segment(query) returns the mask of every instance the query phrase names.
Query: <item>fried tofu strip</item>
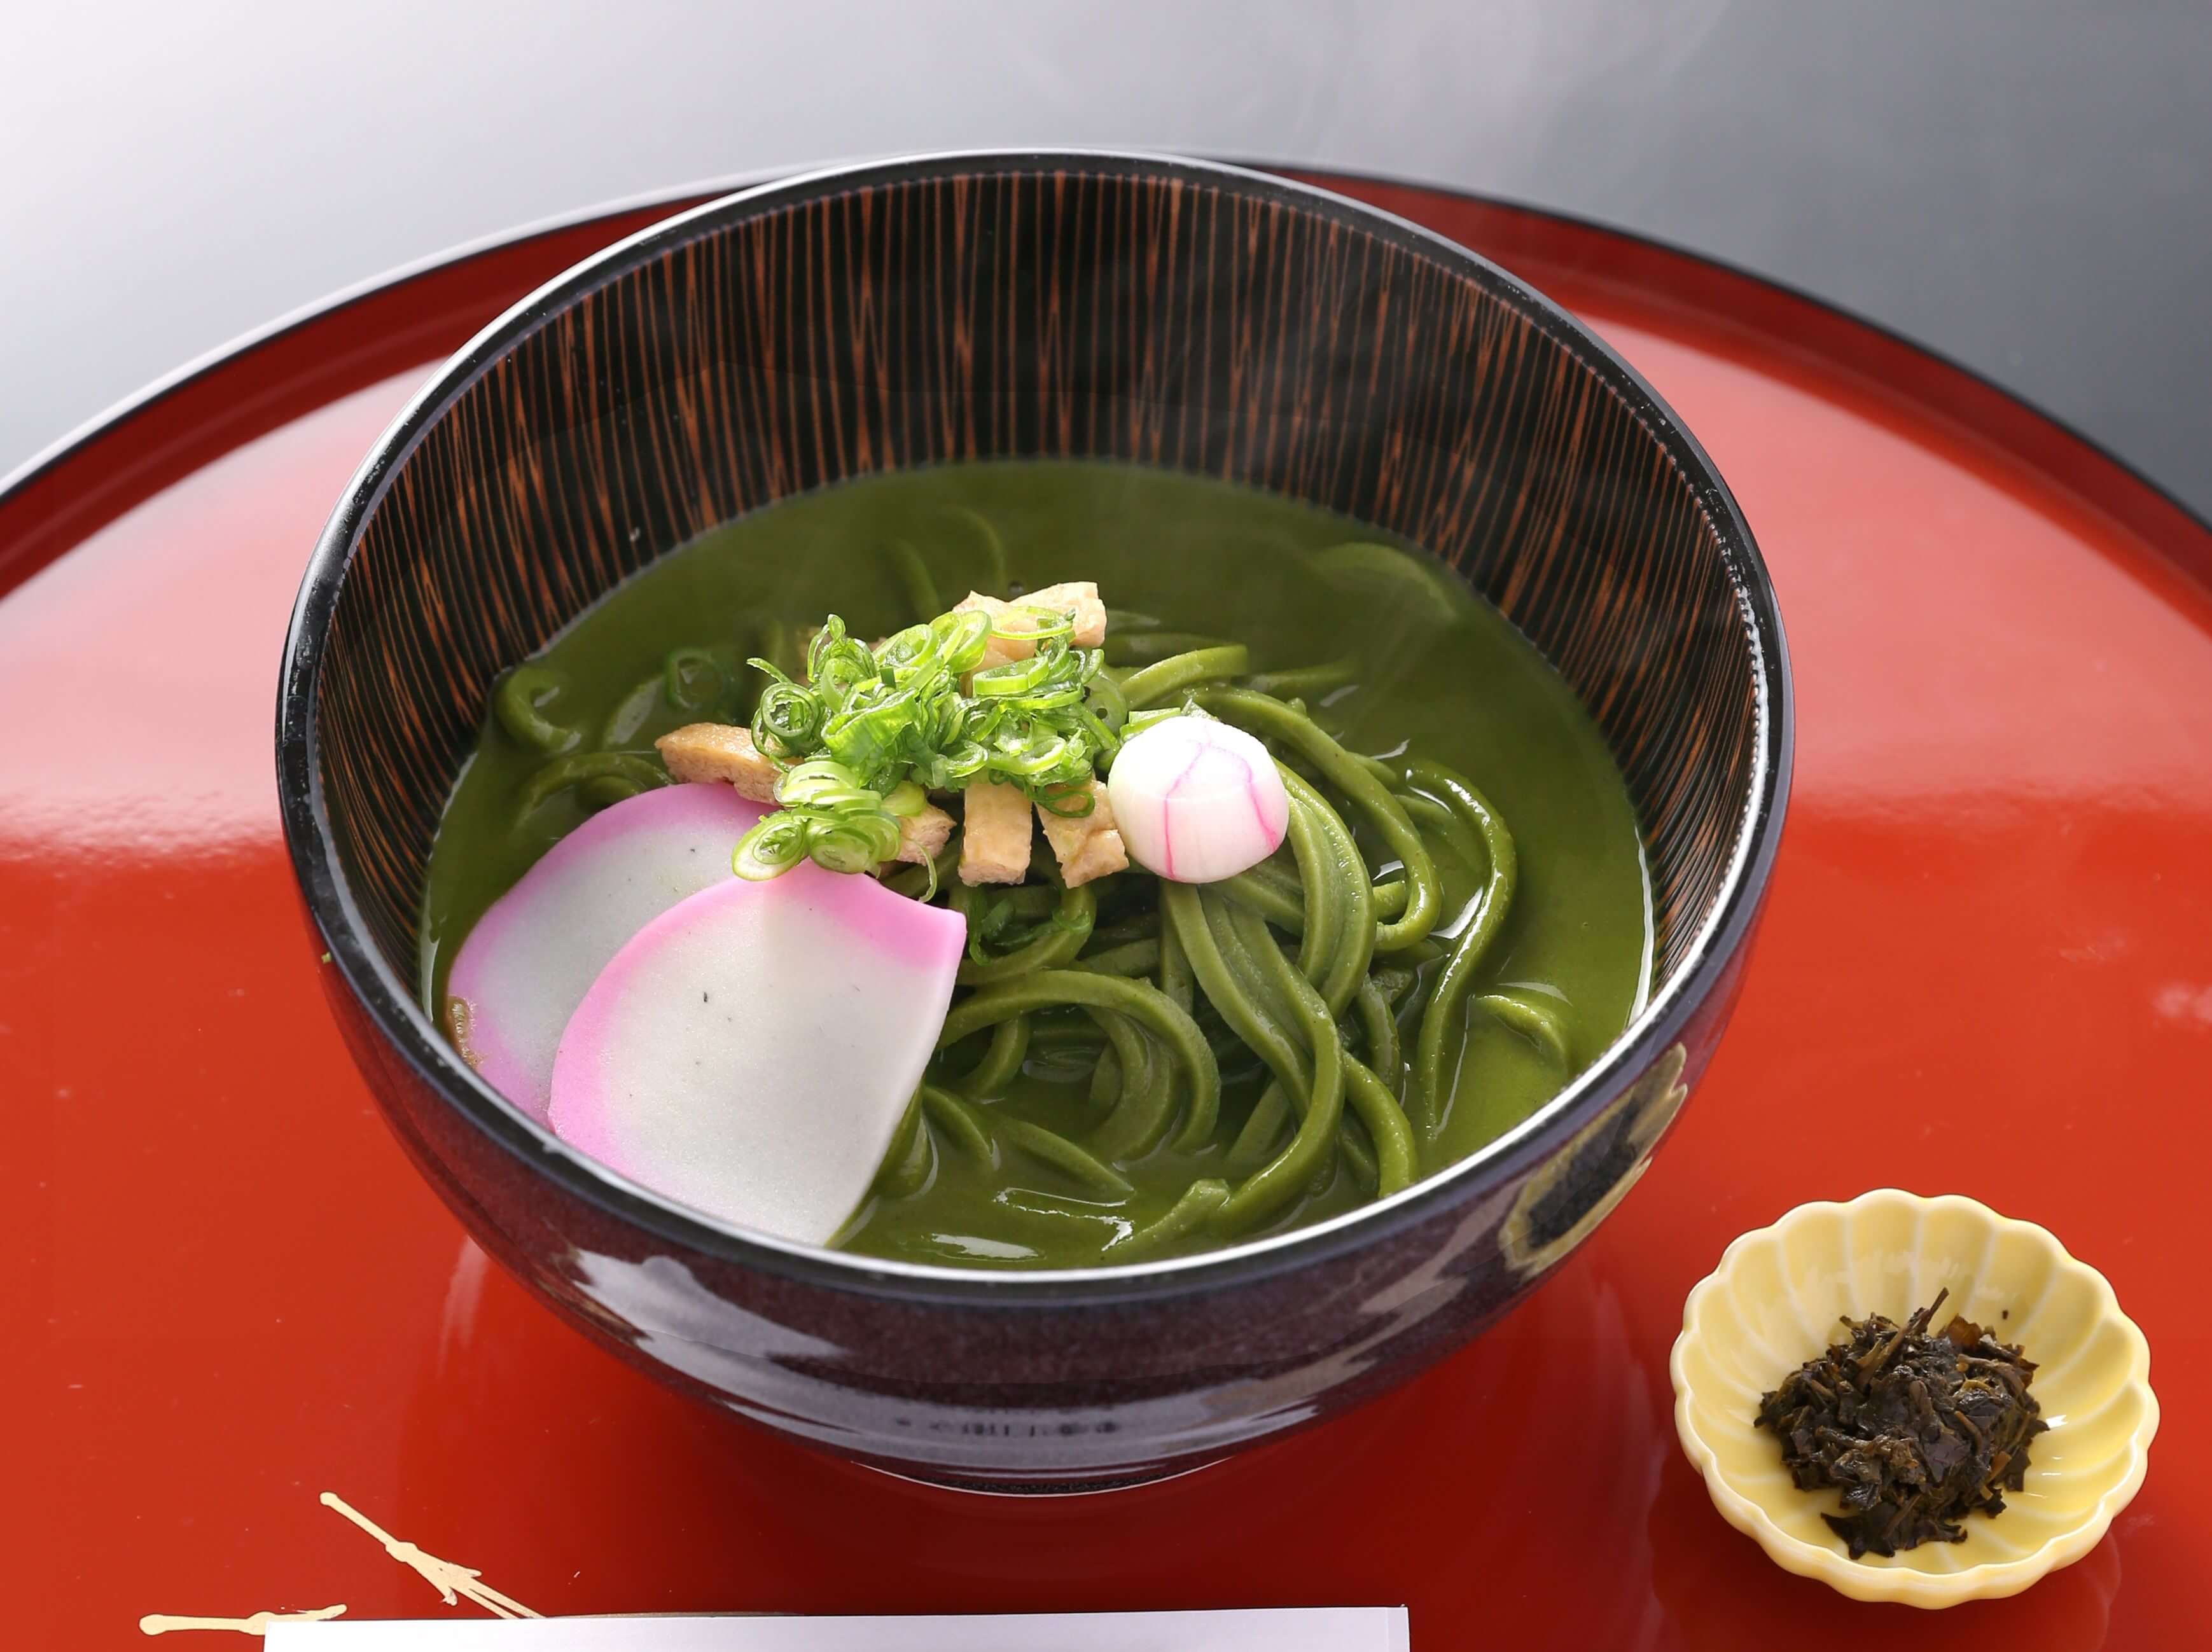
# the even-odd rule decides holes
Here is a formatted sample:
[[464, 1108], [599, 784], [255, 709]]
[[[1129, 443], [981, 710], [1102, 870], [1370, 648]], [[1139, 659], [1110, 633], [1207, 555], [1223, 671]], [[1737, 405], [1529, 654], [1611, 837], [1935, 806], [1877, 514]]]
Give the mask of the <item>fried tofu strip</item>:
[[964, 789], [965, 807], [959, 875], [965, 884], [1018, 884], [1025, 878], [1030, 865], [1032, 834], [1030, 801], [1018, 787], [1006, 783], [979, 781]]
[[1037, 814], [1045, 835], [1058, 860], [1065, 884], [1071, 889], [1127, 868], [1130, 860], [1117, 827], [1105, 786], [1095, 779], [1089, 783], [1094, 805], [1091, 813], [1078, 817], [1064, 816], [1037, 805]]
[[660, 738], [655, 744], [672, 776], [681, 781], [728, 780], [743, 798], [765, 804], [775, 803], [775, 788], [780, 772], [772, 760], [756, 748], [750, 730], [741, 726], [709, 723], [689, 725]]
[[[955, 612], [981, 610], [991, 614], [995, 624], [1023, 623], [1022, 610], [1072, 615], [1073, 628], [1071, 641], [1073, 647], [1089, 648], [1102, 646], [1106, 630], [1106, 616], [1095, 581], [1065, 582], [1029, 594], [1012, 603], [973, 591], [956, 606]], [[993, 635], [978, 670], [1030, 657], [1035, 646], [1018, 638]]]
[[920, 865], [929, 863], [943, 850], [955, 823], [952, 815], [933, 805], [927, 805], [917, 814], [900, 818], [900, 847], [896, 859], [900, 862]]

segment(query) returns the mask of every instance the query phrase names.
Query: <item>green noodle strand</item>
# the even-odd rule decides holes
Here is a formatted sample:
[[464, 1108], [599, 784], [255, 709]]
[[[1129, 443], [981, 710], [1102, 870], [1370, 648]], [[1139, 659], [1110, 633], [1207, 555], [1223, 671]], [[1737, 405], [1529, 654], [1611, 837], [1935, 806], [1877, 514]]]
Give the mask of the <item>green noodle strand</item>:
[[1361, 673], [1358, 660], [1347, 658], [1317, 665], [1254, 675], [1245, 683], [1251, 690], [1283, 700], [1325, 695], [1355, 683]]
[[1018, 1148], [1097, 1191], [1114, 1197], [1126, 1197], [1133, 1191], [1132, 1184], [1122, 1175], [1078, 1145], [1054, 1132], [1012, 1116], [995, 1116], [993, 1121], [996, 1133]]
[[712, 710], [721, 701], [728, 684], [721, 666], [707, 650], [693, 647], [672, 649], [663, 664], [662, 690], [668, 702], [681, 713], [701, 715]]
[[[1215, 885], [1240, 904], [1251, 908], [1279, 928], [1295, 937], [1303, 933], [1305, 915], [1303, 887], [1297, 877], [1270, 862], [1262, 862]], [[1402, 879], [1394, 877], [1388, 881], [1370, 884], [1371, 912], [1378, 918], [1394, 918], [1403, 913], [1408, 890]], [[1365, 877], [1364, 864], [1360, 861], [1361, 876]]]
[[[1096, 893], [1088, 884], [1062, 890], [1054, 923], [1020, 948], [1000, 957], [978, 960], [972, 956], [960, 965], [956, 979], [962, 985], [984, 987], [1059, 968], [1073, 961], [1089, 940], [1096, 910]], [[953, 905], [969, 918], [973, 935], [973, 910], [978, 897], [966, 884], [953, 885]]]
[[1434, 793], [1438, 792], [1483, 841], [1489, 862], [1486, 884], [1472, 916], [1451, 946], [1420, 1022], [1415, 1053], [1413, 1095], [1425, 1127], [1432, 1134], [1442, 1127], [1447, 1090], [1445, 1049], [1449, 1035], [1465, 1026], [1465, 999], [1485, 956], [1502, 928], [1510, 910], [1517, 876], [1517, 860], [1512, 840], [1501, 818], [1474, 788], [1454, 772], [1429, 762], [1409, 764], [1409, 777]]
[[1077, 958], [1071, 967], [1106, 974], [1133, 977], [1148, 975], [1158, 967], [1162, 944], [1157, 939], [1145, 939], [1101, 951]]
[[1232, 876], [1215, 884], [1231, 902], [1253, 912], [1292, 937], [1301, 937], [1305, 930], [1305, 907], [1297, 896], [1284, 895], [1272, 882], [1255, 878], [1248, 872]]
[[1311, 1106], [1314, 1075], [1307, 1057], [1315, 1052], [1310, 1039], [1300, 1045], [1297, 993], [1290, 982], [1293, 972], [1257, 917], [1210, 896], [1201, 899], [1212, 938], [1236, 987], [1266, 1017], [1284, 1029], [1282, 1048], [1270, 1068], [1274, 1076], [1232, 1147], [1232, 1162], [1248, 1166], [1268, 1157], [1292, 1112], [1302, 1119]]
[[1252, 732], [1277, 738], [1301, 754], [1369, 817], [1393, 854], [1402, 862], [1409, 892], [1403, 915], [1378, 926], [1375, 950], [1388, 953], [1406, 949], [1426, 937], [1441, 915], [1442, 890], [1433, 859], [1401, 805], [1364, 764], [1306, 717], [1280, 701], [1245, 689], [1217, 688], [1203, 690], [1197, 697], [1202, 708]]
[[1194, 1181], [1165, 1213], [1107, 1246], [1102, 1259], [1113, 1263], [1139, 1260], [1206, 1227], [1230, 1201], [1230, 1184], [1218, 1178], [1202, 1178]]
[[1127, 1017], [1093, 1008], [1085, 1011], [1108, 1037], [1108, 1047], [1102, 1054], [1098, 1070], [1109, 1075], [1107, 1081], [1092, 1085], [1092, 1102], [1101, 1106], [1126, 1098], [1130, 1085], [1140, 1081], [1151, 1055], [1142, 1032]]
[[1361, 980], [1354, 1000], [1365, 1043], [1366, 1060], [1377, 1074], [1388, 1076], [1386, 1081], [1395, 1081], [1401, 1073], [1403, 1063], [1398, 1027], [1389, 997], [1375, 975], [1370, 975]]
[[1108, 1054], [1119, 1077], [1119, 1094], [1113, 1111], [1090, 1137], [1091, 1149], [1110, 1162], [1138, 1158], [1155, 1147], [1173, 1121], [1173, 1094], [1166, 1066], [1149, 1037], [1126, 1018], [1093, 1011], [1106, 1025], [1114, 1044]]
[[[1296, 773], [1278, 764], [1288, 796], [1287, 835], [1298, 870], [1304, 916], [1299, 936], [1298, 968], [1310, 983], [1318, 983], [1328, 974], [1344, 938], [1351, 914], [1346, 897], [1346, 877], [1315, 814], [1317, 796]], [[1364, 866], [1352, 874], [1349, 881], [1364, 888], [1365, 875]], [[1363, 955], [1358, 963], [1363, 973], [1366, 959]]]
[[1215, 943], [1237, 983], [1289, 1035], [1293, 1049], [1298, 1048], [1297, 998], [1287, 982], [1288, 967], [1275, 968], [1282, 960], [1282, 951], [1262, 920], [1210, 892], [1202, 896], [1202, 907]]
[[930, 1181], [934, 1167], [933, 1152], [924, 1121], [921, 1096], [919, 1090], [911, 1100], [885, 1154], [873, 1183], [873, 1191], [890, 1198], [905, 1198], [921, 1191]]
[[1069, 1085], [1083, 1083], [1095, 1072], [1096, 1066], [1109, 1050], [1101, 1036], [1094, 1036], [1090, 1042], [1080, 1045], [1068, 1044], [1034, 1045], [1024, 1069], [1024, 1075], [1051, 1084]]
[[1215, 1227], [1227, 1233], [1247, 1231], [1279, 1214], [1322, 1169], [1337, 1136], [1343, 1113], [1346, 1090], [1345, 1056], [1332, 1017], [1317, 991], [1275, 952], [1271, 941], [1268, 949], [1283, 968], [1283, 984], [1291, 991], [1302, 1034], [1310, 1042], [1314, 1055], [1310, 1090], [1297, 1133], [1278, 1156], [1237, 1186], [1215, 1217]]
[[968, 1096], [979, 1099], [994, 1098], [1001, 1095], [1019, 1072], [1026, 1057], [1030, 1039], [1030, 1022], [1026, 1015], [1018, 1015], [997, 1023], [983, 1057], [966, 1076], [961, 1085]]
[[1138, 669], [1119, 684], [1131, 710], [1139, 710], [1177, 699], [1187, 691], [1202, 684], [1244, 677], [1249, 667], [1249, 651], [1244, 645], [1231, 644], [1176, 654]]
[[1118, 977], [1075, 970], [1054, 969], [1036, 972], [981, 989], [951, 1010], [937, 1042], [940, 1049], [1013, 1015], [1067, 1004], [1103, 1008], [1130, 1016], [1161, 1041], [1182, 1066], [1189, 1082], [1188, 1116], [1178, 1145], [1193, 1149], [1212, 1134], [1218, 1112], [1220, 1082], [1215, 1056], [1191, 1015], [1156, 988]]
[[1174, 927], [1163, 918], [1158, 987], [1161, 993], [1187, 1014], [1192, 1009], [1194, 997], [1194, 981], [1188, 962]]
[[1039, 1052], [1077, 1050], [1088, 1054], [1097, 1052], [1105, 1043], [1103, 1033], [1094, 1024], [1063, 1021], [1057, 1023], [1049, 1022], [1032, 1027], [1031, 1048]]
[[1286, 787], [1305, 816], [1315, 841], [1317, 880], [1336, 913], [1325, 974], [1317, 975], [1302, 949], [1301, 967], [1319, 987], [1333, 1016], [1342, 1015], [1368, 970], [1380, 936], [1375, 916], [1373, 884], [1350, 829], [1327, 800], [1301, 778], [1285, 778]]
[[[1340, 1159], [1370, 1197], [1382, 1196], [1382, 1169], [1374, 1151], [1364, 1137], [1348, 1123], [1340, 1128], [1338, 1145]], [[1347, 1066], [1347, 1094], [1350, 1094], [1351, 1068]]]
[[1248, 984], [1233, 974], [1220, 942], [1224, 931], [1210, 922], [1206, 900], [1197, 885], [1163, 883], [1161, 898], [1200, 989], [1234, 1035], [1269, 1067], [1279, 1083], [1297, 1086], [1304, 1069], [1291, 1036], [1260, 1002]]
[[947, 1132], [974, 1158], [988, 1172], [997, 1169], [1000, 1157], [990, 1135], [980, 1121], [975, 1105], [940, 1086], [925, 1083], [920, 1091], [925, 1113], [931, 1121]]
[[[1290, 836], [1307, 896], [1303, 918], [1299, 968], [1308, 981], [1318, 986], [1332, 1020], [1343, 1011], [1366, 977], [1375, 932], [1368, 873], [1348, 831], [1329, 805], [1293, 770], [1281, 770], [1291, 800]], [[1273, 1144], [1285, 1122], [1285, 1102], [1301, 1102], [1298, 1085], [1278, 1070], [1278, 1083], [1262, 1096], [1231, 1151], [1231, 1164], [1249, 1163]], [[1246, 929], [1241, 946], [1223, 948], [1233, 967], [1239, 953], [1257, 965], [1279, 963], [1274, 946], [1263, 930]], [[1256, 921], [1262, 914], [1247, 890], [1243, 909]], [[1279, 1012], [1285, 993], [1275, 999]]]
[[1376, 1164], [1366, 1175], [1376, 1186], [1378, 1197], [1387, 1197], [1411, 1184], [1415, 1173], [1417, 1143], [1413, 1126], [1399, 1102], [1381, 1076], [1365, 1064], [1346, 1054], [1345, 1060], [1348, 1098], [1375, 1149]]
[[519, 743], [547, 756], [558, 756], [574, 750], [582, 739], [580, 731], [550, 720], [540, 708], [539, 701], [562, 693], [568, 684], [563, 674], [546, 667], [526, 665], [509, 671], [493, 692], [494, 714], [505, 731]]
[[1017, 915], [1035, 919], [1042, 918], [1052, 913], [1060, 902], [1060, 892], [1054, 887], [1043, 885], [1024, 885], [999, 890], [997, 904], [1003, 909]]
[[[1378, 1075], [1345, 1052], [1334, 1014], [1312, 985], [1291, 967], [1255, 919], [1246, 917], [1238, 937], [1271, 980], [1274, 988], [1298, 1003], [1301, 1025], [1310, 1037], [1317, 1076], [1325, 1054], [1320, 1043], [1324, 1040], [1345, 1068], [1347, 1098], [1376, 1146], [1376, 1165], [1368, 1172], [1385, 1196], [1410, 1183], [1416, 1150], [1411, 1124]], [[1322, 1013], [1318, 1020], [1312, 1011], [1317, 1007]]]
[[1281, 1083], [1272, 1080], [1263, 1091], [1224, 1157], [1226, 1167], [1241, 1174], [1258, 1167], [1272, 1157], [1291, 1116]]
[[1275, 859], [1265, 860], [1215, 885], [1241, 904], [1249, 906], [1287, 932], [1297, 935], [1303, 931], [1304, 921], [1304, 888], [1295, 865], [1286, 867]]
[[1163, 885], [1171, 924], [1189, 957], [1200, 988], [1241, 1045], [1261, 1058], [1273, 1077], [1230, 1150], [1229, 1164], [1237, 1169], [1254, 1165], [1269, 1154], [1288, 1119], [1293, 1097], [1302, 1115], [1309, 1105], [1311, 1077], [1285, 1023], [1292, 1013], [1289, 1004], [1271, 993], [1259, 977], [1257, 964], [1237, 934], [1226, 896], [1211, 885], [1201, 893], [1187, 885]]
[[532, 774], [521, 790], [520, 813], [526, 816], [560, 791], [604, 780], [618, 780], [631, 787], [631, 795], [670, 783], [665, 772], [650, 760], [630, 753], [579, 753], [554, 760]]
[[1567, 1073], [1574, 1070], [1567, 1027], [1565, 1019], [1551, 1010], [1505, 993], [1495, 993], [1475, 997], [1474, 1005], [1533, 1043], [1551, 1065]]
[[589, 808], [595, 810], [605, 807], [638, 795], [646, 788], [633, 780], [620, 776], [608, 775], [585, 781], [577, 789], [579, 799]]
[[902, 865], [882, 876], [884, 887], [915, 901], [926, 901], [938, 888], [952, 888], [960, 852], [959, 835], [956, 829], [945, 847], [930, 865]]
[[1155, 908], [1094, 928], [1091, 938], [1094, 944], [1114, 945], [1136, 940], [1158, 938], [1162, 928], [1160, 915]]
[[1394, 964], [1376, 967], [1370, 973], [1370, 979], [1393, 1006], [1400, 1006], [1419, 983], [1419, 974], [1417, 969]]
[[1110, 1042], [1101, 1052], [1092, 1071], [1089, 1091], [1090, 1101], [1095, 1108], [1104, 1109], [1118, 1102], [1122, 1090], [1121, 1055], [1119, 1050]]
[[1445, 840], [1449, 847], [1469, 868], [1488, 864], [1481, 841], [1463, 818], [1449, 806], [1416, 792], [1396, 790], [1394, 793], [1407, 809], [1409, 816]]

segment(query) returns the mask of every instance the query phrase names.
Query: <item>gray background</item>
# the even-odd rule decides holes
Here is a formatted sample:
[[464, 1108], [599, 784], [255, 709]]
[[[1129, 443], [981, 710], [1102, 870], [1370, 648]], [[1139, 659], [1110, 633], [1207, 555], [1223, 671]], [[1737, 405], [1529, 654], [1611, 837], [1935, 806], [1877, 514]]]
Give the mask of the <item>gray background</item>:
[[1956, 355], [2085, 429], [2210, 513], [2206, 376], [2212, 368], [2212, 3], [2172, 0], [785, 0], [683, 5], [665, 0], [419, 0], [3, 4], [0, 31], [0, 473], [146, 381], [289, 308], [459, 241], [613, 197], [740, 171], [927, 148], [1040, 143], [1136, 146], [1318, 163], [1440, 181], [1566, 210], [1681, 243], [1807, 288]]

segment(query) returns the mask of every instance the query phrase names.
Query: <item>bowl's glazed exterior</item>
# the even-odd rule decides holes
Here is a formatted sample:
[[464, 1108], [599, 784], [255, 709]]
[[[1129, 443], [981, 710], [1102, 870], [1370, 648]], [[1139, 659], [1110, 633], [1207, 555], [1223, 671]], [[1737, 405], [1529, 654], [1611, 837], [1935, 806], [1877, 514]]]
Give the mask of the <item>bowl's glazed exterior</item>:
[[[396, 1134], [478, 1242], [574, 1322], [650, 1372], [762, 1423], [874, 1466], [945, 1482], [1012, 1490], [1075, 1490], [1170, 1473], [1345, 1407], [1407, 1376], [1482, 1329], [1578, 1244], [1636, 1181], [1712, 1052], [1734, 999], [1781, 823], [1791, 745], [1787, 665], [1771, 588], [1747, 528], [1702, 452], [1639, 379], [1568, 318], [1489, 264], [1398, 220], [1311, 189], [1222, 167], [1129, 155], [1005, 154], [933, 157], [816, 175], [731, 197], [619, 244], [527, 300], [474, 341], [409, 407], [364, 465], [315, 551], [289, 637], [279, 708], [279, 781], [287, 831], [339, 1022]], [[744, 510], [846, 477], [925, 463], [1033, 456], [1112, 459], [1221, 477], [1322, 505], [1419, 541], [1456, 567], [1528, 634], [1583, 695], [1621, 762], [1644, 823], [1658, 946], [1650, 1004], [1626, 1036], [1555, 1102], [1475, 1157], [1382, 1204], [1312, 1229], [1206, 1256], [1121, 1269], [1007, 1276], [892, 1263], [786, 1244], [691, 1215], [580, 1158], [495, 1096], [451, 1052], [416, 1001], [417, 915], [430, 838], [494, 682], [627, 574]]]

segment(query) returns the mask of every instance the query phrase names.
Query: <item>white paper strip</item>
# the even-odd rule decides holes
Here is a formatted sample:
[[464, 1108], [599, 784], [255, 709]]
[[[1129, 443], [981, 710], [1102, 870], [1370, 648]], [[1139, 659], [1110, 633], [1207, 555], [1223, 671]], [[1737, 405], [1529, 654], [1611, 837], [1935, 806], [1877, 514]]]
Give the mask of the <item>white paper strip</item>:
[[1407, 1618], [1404, 1607], [946, 1617], [665, 1617], [567, 1618], [532, 1620], [344, 1621], [271, 1624], [265, 1642], [271, 1652], [1408, 1652]]

